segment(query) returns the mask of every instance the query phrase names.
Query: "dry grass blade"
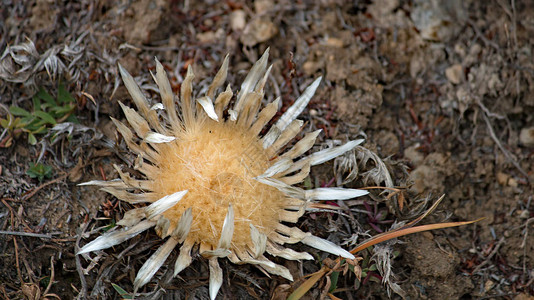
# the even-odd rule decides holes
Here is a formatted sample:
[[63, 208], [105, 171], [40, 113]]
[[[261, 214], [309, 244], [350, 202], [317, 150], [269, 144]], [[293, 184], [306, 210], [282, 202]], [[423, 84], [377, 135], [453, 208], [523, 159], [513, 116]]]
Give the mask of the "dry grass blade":
[[319, 271], [315, 273], [308, 279], [297, 288], [288, 298], [288, 300], [295, 300], [299, 299], [309, 291], [313, 286], [316, 283], [328, 272], [328, 268], [324, 265], [323, 268], [319, 270]]
[[357, 246], [353, 250], [349, 251], [354, 254], [369, 247], [388, 240], [399, 237], [415, 233], [431, 230], [448, 228], [471, 224], [479, 221], [485, 218], [481, 218], [476, 220], [459, 222], [452, 222], [433, 224], [419, 226], [413, 227], [403, 227], [392, 231], [379, 234], [365, 241]]

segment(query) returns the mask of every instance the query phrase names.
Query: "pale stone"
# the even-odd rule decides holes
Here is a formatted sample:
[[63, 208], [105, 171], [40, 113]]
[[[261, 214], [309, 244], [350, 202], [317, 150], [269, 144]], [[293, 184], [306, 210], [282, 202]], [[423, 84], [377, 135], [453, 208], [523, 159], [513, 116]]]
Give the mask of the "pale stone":
[[523, 128], [520, 133], [519, 138], [520, 143], [525, 146], [528, 147], [534, 147], [534, 127], [529, 127], [527, 128]]
[[246, 13], [242, 10], [235, 10], [237, 11], [233, 11], [230, 15], [230, 27], [231, 27], [233, 31], [241, 31], [245, 28], [246, 24]]
[[464, 77], [463, 67], [459, 64], [455, 64], [445, 70], [445, 74], [450, 83], [457, 84], [458, 84], [463, 81]]

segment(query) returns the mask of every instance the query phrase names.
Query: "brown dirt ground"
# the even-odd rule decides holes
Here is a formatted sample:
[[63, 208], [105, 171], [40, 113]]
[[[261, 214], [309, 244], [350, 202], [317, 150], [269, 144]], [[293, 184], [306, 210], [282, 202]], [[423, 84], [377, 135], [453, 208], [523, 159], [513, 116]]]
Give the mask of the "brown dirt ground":
[[[237, 88], [246, 71], [268, 46], [271, 50], [270, 62], [274, 65], [267, 98], [281, 97], [287, 106], [313, 78], [323, 75], [325, 79], [302, 118], [310, 123], [307, 129], [324, 128], [323, 140], [367, 137], [365, 146], [384, 159], [397, 187], [402, 187], [406, 202], [403, 209], [376, 193], [373, 204], [385, 220], [412, 219], [419, 206], [445, 193], [441, 206], [425, 222], [459, 221], [486, 218], [473, 225], [407, 236], [392, 248], [399, 252], [392, 261], [395, 279], [409, 299], [534, 299], [534, 206], [532, 202], [534, 174], [534, 4], [530, 1], [335, 1], [204, 1], [78, 1], [37, 0], [33, 1], [3, 1], [0, 10], [0, 50], [32, 40], [38, 53], [19, 52], [26, 60], [13, 62], [8, 54], [1, 57], [0, 117], [6, 118], [5, 108], [15, 105], [29, 109], [36, 86], [55, 92], [59, 78], [65, 81], [78, 102], [76, 116], [85, 127], [52, 143], [50, 137], [38, 136], [39, 144], [30, 147], [23, 134], [9, 145], [10, 132], [3, 132], [0, 153], [0, 299], [79, 298], [120, 299], [111, 284], [116, 284], [131, 292], [136, 271], [158, 245], [152, 232], [102, 253], [94, 263], [74, 255], [76, 244], [83, 245], [96, 236], [96, 229], [120, 218], [129, 206], [104, 193], [76, 185], [91, 179], [117, 178], [111, 163], [126, 165], [132, 162], [122, 146], [108, 146], [118, 138], [108, 116], [122, 118], [117, 101], [129, 102], [127, 93], [117, 75], [117, 61], [141, 80], [145, 89], [153, 86], [148, 71], [155, 69], [154, 55], [167, 66], [177, 90], [187, 64], [194, 64], [198, 87], [205, 85], [203, 79], [214, 75], [227, 52], [232, 56], [228, 82]], [[222, 263], [225, 279], [219, 299], [283, 299], [303, 281], [298, 279], [319, 269], [321, 259], [306, 263], [277, 261], [290, 269], [297, 279], [293, 284], [275, 276], [269, 278], [252, 267]], [[142, 292], [158, 299], [207, 299], [208, 274], [206, 261], [198, 260], [177, 279], [171, 279], [172, 269], [164, 267]], [[318, 213], [304, 216], [299, 227], [340, 243], [359, 231], [342, 216]], [[334, 295], [343, 299], [372, 299], [389, 297], [375, 270], [360, 282], [353, 274], [341, 275]], [[35, 162], [42, 154], [41, 162], [54, 167], [54, 176], [41, 182], [26, 175], [29, 162]], [[321, 185], [333, 177], [331, 165], [313, 170], [313, 181]], [[326, 296], [327, 282], [325, 278], [307, 294], [308, 300]], [[378, 234], [365, 214], [353, 214], [370, 235]], [[368, 184], [359, 176], [352, 186]], [[40, 58], [48, 58], [49, 75]], [[295, 249], [309, 251], [307, 247], [295, 245]], [[43, 236], [15, 235], [29, 232]], [[382, 231], [390, 225], [377, 224]], [[371, 252], [363, 252], [366, 262]]]

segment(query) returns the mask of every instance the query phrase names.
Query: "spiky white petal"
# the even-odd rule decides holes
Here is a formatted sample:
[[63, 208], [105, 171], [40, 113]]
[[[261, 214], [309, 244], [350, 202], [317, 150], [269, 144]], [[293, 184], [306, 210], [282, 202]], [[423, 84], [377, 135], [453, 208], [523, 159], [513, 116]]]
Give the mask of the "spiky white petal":
[[313, 96], [323, 77], [319, 77], [309, 86], [308, 86], [298, 99], [295, 102], [280, 118], [275, 124], [276, 127], [283, 131], [288, 125], [300, 115], [309, 102]]
[[292, 167], [285, 171], [283, 174], [288, 174], [302, 168], [307, 164], [313, 166], [321, 164], [343, 154], [353, 149], [364, 141], [363, 139], [357, 139], [359, 140], [350, 141], [343, 145], [335, 147], [325, 149], [321, 150], [301, 159], [295, 163], [294, 163]]
[[257, 258], [265, 252], [267, 240], [267, 236], [259, 231], [251, 222], [250, 225], [250, 229], [251, 239], [254, 245], [254, 257]]
[[82, 248], [77, 254], [81, 254], [104, 249], [108, 248], [123, 242], [156, 225], [156, 221], [145, 220], [130, 228], [112, 232], [108, 232], [89, 243]]
[[230, 87], [230, 85], [228, 85], [225, 91], [219, 94], [215, 100], [215, 110], [220, 119], [221, 117], [222, 119], [224, 109], [225, 109], [232, 98], [233, 97], [233, 93]]
[[162, 217], [156, 218], [157, 220], [157, 222], [155, 228], [156, 233], [162, 238], [165, 238], [170, 235], [169, 229], [171, 224], [169, 219]]
[[132, 127], [135, 131], [138, 136], [142, 138], [145, 138], [148, 133], [149, 131], [150, 133], [150, 128], [148, 122], [135, 110], [131, 108], [126, 106], [120, 102], [119, 103], [119, 104], [123, 111], [128, 122]]
[[186, 240], [180, 249], [180, 252], [175, 264], [174, 272], [173, 276], [175, 276], [191, 264], [192, 260], [191, 254], [190, 253], [194, 243], [190, 242], [191, 241]]
[[331, 242], [315, 236], [311, 235], [305, 237], [305, 238], [301, 240], [302, 243], [320, 250], [340, 256], [346, 258], [354, 259], [355, 257], [351, 253]]
[[231, 251], [227, 249], [220, 248], [216, 248], [218, 249], [212, 250], [201, 251], [200, 253], [203, 257], [207, 259], [216, 258], [222, 258], [226, 257], [231, 254]]
[[263, 92], [264, 87], [272, 69], [273, 65], [271, 64], [268, 68], [263, 77], [258, 83], [256, 86], [255, 91], [255, 92], [264, 94], [263, 93], [264, 91]]
[[222, 285], [223, 279], [223, 273], [218, 263], [217, 258], [213, 258], [209, 260], [210, 279], [209, 277], [209, 291], [210, 299], [213, 300], [215, 299], [219, 290]]
[[290, 167], [291, 167], [293, 163], [292, 159], [288, 158], [285, 158], [281, 159], [275, 163], [270, 167], [262, 174], [258, 176], [258, 178], [271, 177], [286, 170]]
[[343, 145], [336, 147], [325, 149], [314, 153], [309, 156], [308, 157], [312, 166], [318, 165], [330, 160], [347, 152], [353, 149], [365, 141], [362, 138], [357, 140], [350, 141]]
[[297, 252], [289, 248], [283, 248], [272, 242], [268, 242], [267, 244], [266, 251], [273, 256], [277, 257], [275, 256], [281, 257], [285, 259], [292, 260], [313, 260], [313, 256], [306, 252]]
[[145, 262], [139, 271], [134, 281], [134, 289], [136, 292], [138, 288], [143, 286], [152, 279], [154, 275], [159, 269], [163, 264], [169, 255], [179, 242], [177, 240], [171, 237], [163, 245], [159, 247], [153, 255]]
[[110, 187], [103, 187], [105, 188], [101, 188], [101, 190], [110, 194], [111, 194], [117, 198], [126, 202], [131, 203], [138, 203], [151, 202], [152, 197], [152, 193], [144, 193], [140, 194], [132, 193], [122, 190], [117, 189]]
[[188, 128], [194, 120], [194, 114], [192, 102], [191, 98], [192, 96], [192, 82], [195, 76], [191, 65], [189, 65], [187, 69], [186, 77], [182, 83], [180, 91], [182, 116], [185, 124]]
[[171, 125], [176, 131], [179, 127], [180, 122], [175, 108], [174, 97], [170, 83], [167, 76], [161, 63], [156, 59], [156, 82], [159, 88], [162, 100], [164, 106]]
[[315, 188], [317, 189], [305, 190], [305, 196], [306, 200], [343, 200], [350, 199], [366, 195], [368, 194], [368, 191], [356, 189], [334, 188]]
[[129, 186], [124, 183], [121, 179], [115, 179], [107, 181], [99, 180], [93, 180], [86, 182], [77, 184], [79, 185], [77, 186], [83, 186], [92, 185], [105, 187], [109, 187], [121, 189], [125, 189], [130, 188]]
[[268, 104], [262, 109], [258, 115], [256, 120], [252, 126], [250, 130], [254, 135], [258, 135], [266, 124], [271, 120], [278, 110], [279, 105], [280, 101], [279, 97], [272, 102]]
[[172, 234], [172, 236], [178, 240], [181, 244], [184, 241], [190, 231], [193, 218], [192, 213], [192, 209], [190, 206], [182, 215], [177, 225]]
[[231, 245], [231, 243], [234, 231], [234, 210], [232, 205], [230, 202], [228, 209], [227, 214], [224, 221], [222, 229], [221, 236], [219, 241], [218, 248], [225, 249], [229, 249]]
[[209, 97], [205, 96], [207, 97], [202, 97], [196, 100], [201, 106], [207, 115], [213, 120], [218, 122], [219, 120], [217, 113], [215, 112], [215, 108], [212, 101]]
[[248, 93], [253, 91], [256, 85], [260, 79], [264, 74], [267, 66], [267, 62], [269, 54], [269, 49], [268, 47], [262, 56], [253, 66], [247, 75], [241, 86], [241, 90], [239, 91], [239, 95], [234, 107], [234, 110], [239, 113], [241, 112], [241, 108], [243, 104], [243, 101]]
[[146, 137], [145, 140], [146, 142], [153, 143], [167, 143], [175, 140], [176, 138], [171, 136], [167, 136], [159, 133], [153, 132], [149, 132]]
[[120, 221], [117, 222], [117, 225], [120, 225], [125, 227], [129, 227], [134, 225], [140, 222], [145, 216], [144, 208], [133, 208], [135, 209], [128, 210]]
[[276, 153], [291, 140], [299, 133], [304, 123], [302, 120], [293, 120], [277, 138], [268, 148], [267, 151], [269, 155], [273, 155]]
[[238, 112], [235, 110], [229, 109], [228, 111], [230, 118], [231, 121], [236, 121], [238, 116]]
[[189, 190], [180, 191], [163, 197], [157, 201], [151, 204], [145, 208], [145, 212], [147, 217], [147, 219], [151, 219], [159, 215], [167, 210], [172, 207], [182, 199]]
[[262, 139], [262, 145], [264, 149], [266, 149], [271, 145], [273, 144], [275, 140], [279, 137], [282, 132], [282, 130], [275, 125], [273, 125], [268, 132]]
[[229, 55], [226, 55], [222, 65], [219, 71], [218, 71], [211, 84], [206, 95], [208, 98], [213, 99], [215, 92], [215, 90], [223, 84], [226, 79], [227, 75], [228, 68], [229, 62]]
[[142, 92], [139, 87], [135, 82], [132, 76], [118, 63], [119, 70], [124, 83], [126, 87], [134, 102], [139, 109], [143, 113], [148, 111], [148, 103]]
[[287, 268], [277, 264], [273, 267], [262, 265], [261, 267], [267, 271], [268, 272], [272, 274], [280, 276], [290, 281], [293, 281], [293, 277], [290, 272]]
[[232, 262], [236, 264], [249, 264], [274, 268], [276, 265], [275, 263], [267, 259], [265, 256], [261, 255], [260, 256], [256, 258], [252, 256], [251, 255], [248, 251], [240, 251], [236, 249], [235, 251], [228, 256], [228, 259]]
[[289, 150], [282, 155], [280, 156], [283, 157], [287, 157], [293, 159], [303, 154], [307, 151], [312, 148], [315, 143], [316, 139], [322, 130], [318, 130], [308, 133]]
[[287, 196], [299, 199], [305, 199], [305, 191], [297, 187], [291, 186], [273, 178], [265, 177], [256, 177], [255, 179], [260, 182], [265, 184], [276, 188], [286, 194]]

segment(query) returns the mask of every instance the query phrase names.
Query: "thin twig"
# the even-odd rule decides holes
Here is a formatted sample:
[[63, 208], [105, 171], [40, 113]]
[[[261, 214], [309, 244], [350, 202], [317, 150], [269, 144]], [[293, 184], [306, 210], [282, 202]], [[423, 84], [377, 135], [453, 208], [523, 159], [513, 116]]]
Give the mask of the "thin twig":
[[22, 201], [25, 201], [29, 199], [35, 195], [38, 191], [47, 186], [58, 182], [63, 180], [64, 179], [68, 176], [68, 173], [65, 174], [55, 179], [43, 184], [40, 186], [36, 188], [28, 194], [22, 197]]
[[[81, 289], [79, 293], [76, 298], [77, 299], [87, 299], [87, 285], [83, 271], [79, 255], [75, 255], [76, 268], [79, 276], [81, 285]], [[77, 237], [75, 244], [75, 250], [76, 254], [78, 252], [80, 248], [79, 244], [84, 233], [89, 225], [89, 221], [85, 223]]]
[[16, 237], [14, 235], [13, 237], [13, 241], [15, 249], [15, 260], [16, 264], [17, 272], [21, 286], [24, 283], [23, 280], [20, 268], [19, 258], [18, 251], [18, 246], [16, 241]]
[[493, 41], [489, 40], [480, 30], [476, 25], [474, 21], [468, 19], [467, 22], [475, 32], [475, 33], [478, 39], [479, 38], [488, 45], [496, 49], [499, 53], [501, 50], [498, 44]]
[[504, 243], [505, 239], [506, 238], [502, 237], [492, 251], [481, 264], [480, 264], [473, 270], [472, 274], [474, 274], [478, 272], [482, 267], [488, 264], [498, 251], [503, 243]]
[[489, 131], [491, 137], [506, 157], [516, 168], [525, 178], [527, 182], [530, 182], [528, 174], [524, 171], [518, 163], [513, 157], [511, 153], [505, 148], [504, 147], [499, 140], [494, 131], [490, 121], [486, 113], [482, 114], [482, 115], [485, 121]]
[[45, 297], [47, 296], [50, 289], [54, 280], [55, 273], [54, 266], [53, 256], [51, 256], [50, 259], [50, 263], [51, 273], [49, 282], [43, 294]]
[[0, 235], [3, 234], [8, 235], [25, 236], [29, 237], [46, 238], [52, 238], [52, 235], [50, 234], [41, 234], [25, 232], [7, 231], [0, 231]]

